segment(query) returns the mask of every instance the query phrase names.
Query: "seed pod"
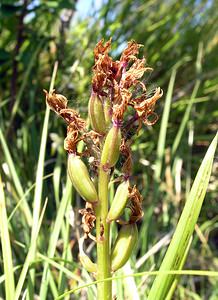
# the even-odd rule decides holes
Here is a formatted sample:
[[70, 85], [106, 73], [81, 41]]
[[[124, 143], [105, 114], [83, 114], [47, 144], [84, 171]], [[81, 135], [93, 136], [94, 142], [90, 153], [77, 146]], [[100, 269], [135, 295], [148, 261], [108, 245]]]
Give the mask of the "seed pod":
[[115, 271], [125, 265], [125, 264], [128, 260], [129, 259], [133, 249], [137, 242], [138, 238], [138, 231], [137, 226], [135, 223], [131, 223], [133, 224], [123, 225], [121, 228], [118, 234], [117, 238], [113, 247], [111, 256], [112, 264], [112, 271]]
[[106, 124], [105, 120], [104, 109], [103, 104], [100, 98], [94, 93], [92, 93], [91, 98], [90, 96], [88, 111], [89, 109], [89, 116], [92, 128], [97, 132], [102, 134], [106, 132]]
[[90, 258], [84, 253], [81, 255], [79, 255], [79, 258], [81, 263], [85, 269], [89, 272], [97, 273], [97, 264], [92, 262]]
[[110, 222], [114, 220], [118, 219], [119, 216], [122, 215], [123, 212], [127, 202], [129, 193], [129, 180], [122, 182], [118, 187], [116, 191], [115, 196], [112, 203], [111, 207], [107, 216], [107, 221]]
[[81, 237], [78, 242], [79, 244], [79, 258], [83, 266], [88, 272], [92, 272], [96, 273], [97, 271], [97, 264], [93, 263], [89, 257], [90, 256], [87, 256], [83, 249], [84, 239], [85, 241], [85, 236], [83, 237]]
[[112, 121], [111, 110], [111, 104], [109, 98], [105, 98], [104, 101], [104, 113], [106, 125], [107, 128], [111, 127], [110, 126]]
[[98, 200], [98, 196], [94, 185], [89, 176], [89, 174], [86, 166], [80, 158], [80, 157], [76, 156], [73, 154], [69, 154], [68, 159], [68, 172], [72, 183], [74, 187], [83, 199], [87, 201], [88, 202], [97, 202]]
[[118, 160], [120, 152], [121, 136], [121, 132], [120, 127], [116, 126], [113, 125], [111, 129], [109, 131], [106, 137], [102, 152], [101, 161], [102, 165], [103, 165], [107, 164], [109, 168], [113, 167], [116, 163]]

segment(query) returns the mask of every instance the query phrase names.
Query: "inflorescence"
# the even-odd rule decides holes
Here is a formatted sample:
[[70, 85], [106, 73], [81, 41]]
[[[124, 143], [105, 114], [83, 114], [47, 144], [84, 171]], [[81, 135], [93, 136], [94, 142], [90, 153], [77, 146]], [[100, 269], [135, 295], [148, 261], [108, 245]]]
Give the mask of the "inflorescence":
[[[113, 201], [107, 215], [106, 222], [109, 223], [113, 221], [119, 222], [122, 226], [111, 253], [112, 261], [112, 271], [118, 270], [128, 259], [134, 246], [137, 227], [136, 222], [143, 216], [142, 205], [142, 197], [135, 185], [131, 187], [130, 178], [132, 170], [132, 162], [131, 145], [133, 135], [138, 133], [143, 124], [152, 126], [157, 121], [158, 117], [154, 110], [157, 100], [162, 97], [163, 91], [157, 87], [152, 96], [148, 95], [145, 84], [141, 80], [145, 72], [152, 70], [145, 66], [145, 58], [138, 58], [139, 50], [141, 46], [134, 41], [129, 42], [119, 60], [115, 61], [108, 55], [111, 48], [111, 39], [105, 43], [101, 39], [94, 49], [95, 64], [93, 68], [92, 89], [88, 107], [91, 129], [89, 129], [86, 121], [80, 117], [79, 113], [73, 109], [68, 107], [68, 100], [63, 95], [57, 94], [53, 91], [49, 93], [45, 90], [47, 105], [67, 122], [67, 135], [63, 146], [68, 153], [68, 173], [76, 190], [86, 202], [86, 207], [80, 210], [85, 238], [94, 236], [90, 233], [95, 226], [97, 208], [101, 201], [96, 186], [90, 176], [90, 170], [94, 177], [98, 178], [101, 172], [106, 173], [110, 179], [114, 167], [121, 156], [122, 160], [122, 175], [118, 179], [120, 183], [117, 188]], [[126, 236], [132, 235], [134, 238], [126, 251], [126, 256], [119, 258], [116, 254], [118, 247], [123, 247], [122, 242]], [[96, 267], [83, 253], [80, 257], [82, 262], [89, 271], [96, 272]], [[125, 208], [130, 208], [129, 219], [125, 221], [121, 219]], [[76, 147], [81, 140], [84, 144], [83, 152], [79, 153]], [[82, 159], [84, 157], [89, 158], [89, 169]], [[104, 228], [103, 224], [101, 238], [104, 239]], [[79, 252], [83, 252], [82, 247]]]

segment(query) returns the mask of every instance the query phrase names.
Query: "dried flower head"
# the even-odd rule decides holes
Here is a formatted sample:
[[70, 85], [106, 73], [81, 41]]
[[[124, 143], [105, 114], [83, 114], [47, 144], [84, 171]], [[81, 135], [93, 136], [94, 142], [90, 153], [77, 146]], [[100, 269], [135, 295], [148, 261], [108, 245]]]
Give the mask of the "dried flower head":
[[[102, 40], [97, 44], [94, 51], [95, 61], [95, 65], [93, 68], [93, 74], [92, 87], [94, 92], [98, 95], [108, 97], [110, 100], [113, 113], [112, 114], [113, 121], [117, 123], [122, 123], [124, 119], [124, 114], [129, 106], [132, 106], [135, 110], [138, 117], [139, 125], [140, 127], [142, 122], [148, 125], [154, 124], [157, 120], [157, 116], [154, 112], [154, 107], [156, 102], [163, 94], [159, 87], [151, 98], [147, 98], [146, 87], [140, 79], [142, 78], [145, 72], [152, 70], [151, 68], [145, 66], [145, 58], [138, 58], [139, 50], [142, 46], [133, 41], [129, 42], [127, 47], [123, 52], [119, 61], [114, 61], [109, 55], [109, 51], [111, 47], [111, 39], [104, 44]], [[136, 98], [134, 96], [134, 91], [139, 87], [141, 87], [142, 95]], [[153, 120], [149, 121], [148, 117], [150, 117], [153, 116]]]

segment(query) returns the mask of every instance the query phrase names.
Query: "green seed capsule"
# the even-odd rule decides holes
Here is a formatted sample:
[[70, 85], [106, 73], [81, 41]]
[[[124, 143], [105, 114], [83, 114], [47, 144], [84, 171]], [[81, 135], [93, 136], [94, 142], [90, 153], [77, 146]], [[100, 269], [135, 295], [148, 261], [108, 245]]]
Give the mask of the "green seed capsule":
[[94, 185], [89, 176], [88, 170], [86, 166], [80, 158], [80, 157], [76, 156], [73, 154], [69, 154], [68, 159], [68, 170], [69, 176], [74, 187], [83, 199], [84, 199], [88, 202], [97, 202], [98, 200], [98, 196]]
[[114, 166], [118, 160], [120, 152], [121, 136], [121, 132], [120, 127], [116, 126], [112, 126], [112, 127], [109, 131], [106, 137], [102, 152], [101, 161], [102, 165], [103, 165], [107, 164], [110, 168]]
[[106, 126], [108, 129], [111, 125], [112, 120], [111, 111], [111, 107], [110, 100], [107, 98], [105, 98], [104, 101], [104, 113], [106, 125]]
[[81, 263], [85, 269], [89, 272], [97, 273], [97, 264], [92, 262], [90, 258], [85, 254], [84, 253], [81, 255], [79, 255], [79, 258]]
[[130, 257], [131, 254], [133, 249], [137, 242], [138, 238], [138, 231], [137, 226], [134, 222], [133, 224], [123, 225], [120, 230], [112, 250], [111, 258], [112, 262], [112, 271], [115, 271], [119, 269], [126, 264], [126, 263]]
[[120, 214], [121, 216], [123, 212], [127, 202], [129, 193], [129, 180], [127, 180], [120, 184], [117, 189], [110, 209], [107, 217], [107, 221], [110, 222], [119, 218]]
[[89, 109], [89, 116], [92, 128], [97, 132], [100, 133], [105, 133], [106, 131], [106, 124], [105, 120], [104, 109], [103, 104], [100, 98], [94, 93], [90, 96], [88, 111]]

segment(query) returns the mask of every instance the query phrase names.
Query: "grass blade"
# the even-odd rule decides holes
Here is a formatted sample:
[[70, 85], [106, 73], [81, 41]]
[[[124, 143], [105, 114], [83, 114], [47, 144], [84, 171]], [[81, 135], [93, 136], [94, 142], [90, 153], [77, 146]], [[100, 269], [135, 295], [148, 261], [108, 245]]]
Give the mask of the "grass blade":
[[184, 114], [183, 118], [176, 136], [173, 143], [172, 148], [172, 156], [174, 156], [182, 139], [182, 137], [189, 119], [190, 113], [191, 113], [191, 109], [195, 101], [196, 97], [200, 84], [200, 80], [197, 80], [194, 87], [191, 97]]
[[[185, 253], [190, 238], [193, 233], [195, 225], [197, 221], [201, 208], [206, 192], [212, 168], [212, 165], [217, 143], [218, 132], [210, 145], [198, 171], [193, 184], [177, 226], [173, 237], [169, 247], [161, 265], [160, 271], [173, 270], [178, 270]], [[152, 286], [151, 290], [149, 294], [148, 300], [158, 300], [165, 299], [175, 277], [174, 275], [169, 275], [167, 276], [159, 274], [156, 278]]]
[[25, 198], [23, 189], [18, 175], [16, 169], [11, 155], [7, 144], [1, 129], [0, 130], [0, 140], [5, 157], [7, 163], [9, 167], [10, 173], [14, 183], [14, 185], [18, 194], [20, 198], [23, 198], [23, 200], [20, 206], [20, 208], [24, 215], [27, 223], [30, 227], [32, 223], [32, 215], [28, 204]]
[[[84, 283], [84, 281], [77, 275], [72, 272], [67, 268], [62, 265], [54, 260], [40, 253], [37, 254], [39, 258], [43, 260], [52, 265], [52, 266], [65, 273], [68, 277], [73, 279], [81, 283]], [[41, 300], [41, 298], [39, 299]]]
[[[179, 281], [180, 276], [178, 274], [176, 277], [175, 275], [174, 281], [173, 281], [169, 291], [167, 295], [165, 300], [171, 300], [176, 288]], [[178, 270], [182, 270], [189, 252], [191, 246], [192, 240], [192, 235], [191, 237], [188, 244], [182, 259], [179, 267]]]
[[[44, 120], [40, 146], [39, 157], [37, 168], [36, 177], [36, 183], [34, 196], [33, 209], [33, 222], [31, 234], [31, 242], [34, 240], [37, 233], [38, 228], [40, 211], [41, 203], [41, 198], [43, 185], [44, 163], [46, 150], [46, 146], [48, 131], [48, 125], [49, 121], [50, 109], [48, 105], [47, 104]], [[58, 65], [57, 61], [54, 66], [51, 82], [50, 87], [50, 91], [53, 90], [56, 75], [58, 66]], [[34, 286], [35, 277], [35, 273], [33, 268], [30, 273], [30, 277], [31, 285]], [[36, 247], [37, 245], [33, 243], [35, 245], [35, 249], [32, 250], [30, 254], [30, 260], [34, 260], [35, 259], [36, 251]], [[32, 292], [31, 289], [29, 290], [31, 291], [28, 295], [31, 300], [32, 296]]]
[[[47, 256], [51, 258], [54, 256], [58, 239], [63, 221], [66, 209], [67, 206], [69, 202], [72, 189], [72, 184], [69, 178], [69, 176], [67, 182], [66, 186], [66, 190], [65, 190], [58, 210], [56, 219], [52, 233], [50, 238]], [[40, 293], [40, 299], [43, 300], [43, 299], [47, 299], [47, 292], [49, 280], [49, 277], [53, 275], [51, 275], [48, 262], [45, 262], [41, 284]]]
[[[200, 85], [200, 79], [197, 79], [194, 86], [193, 91], [191, 95], [190, 101], [189, 101], [182, 120], [181, 124], [174, 140], [174, 142], [172, 148], [172, 156], [174, 156], [182, 139], [183, 134], [185, 130], [186, 126], [188, 122], [192, 107], [195, 102], [196, 98]], [[201, 64], [203, 52], [203, 46], [201, 42], [199, 45], [197, 58], [196, 63], [196, 71], [197, 75], [199, 75], [202, 69]]]
[[39, 233], [41, 225], [44, 215], [47, 204], [47, 199], [42, 209], [41, 215], [39, 219], [37, 230], [32, 241], [24, 264], [16, 287], [15, 296], [13, 299], [14, 300], [19, 300], [23, 286], [24, 282], [25, 282], [27, 273], [30, 265], [33, 261], [32, 257], [34, 257], [36, 246], [37, 240]]
[[5, 201], [5, 197], [3, 188], [3, 184], [1, 178], [1, 174], [0, 176], [0, 225], [1, 243], [2, 249], [3, 259], [5, 278], [5, 288], [6, 300], [14, 300], [15, 287], [14, 280], [14, 273], [12, 272], [13, 268], [12, 252], [11, 247], [9, 233], [7, 215]]
[[172, 98], [177, 69], [175, 66], [172, 71], [169, 84], [164, 107], [163, 115], [161, 121], [160, 131], [159, 136], [157, 150], [157, 157], [155, 165], [155, 178], [158, 182], [160, 179], [164, 154], [165, 149], [166, 137], [167, 128], [169, 117], [170, 110]]
[[[218, 272], [216, 271], [202, 270], [172, 270], [170, 271], [148, 271], [137, 273], [127, 275], [115, 276], [102, 280], [98, 280], [87, 283], [85, 285], [79, 286], [66, 292], [59, 296], [56, 300], [62, 299], [68, 295], [72, 294], [87, 287], [89, 287], [103, 281], [111, 281], [123, 279], [131, 277], [153, 276], [160, 274], [165, 275], [165, 276], [169, 274], [174, 275], [182, 275], [199, 276], [216, 277], [218, 277]], [[167, 299], [161, 298], [161, 300], [165, 300]]]

